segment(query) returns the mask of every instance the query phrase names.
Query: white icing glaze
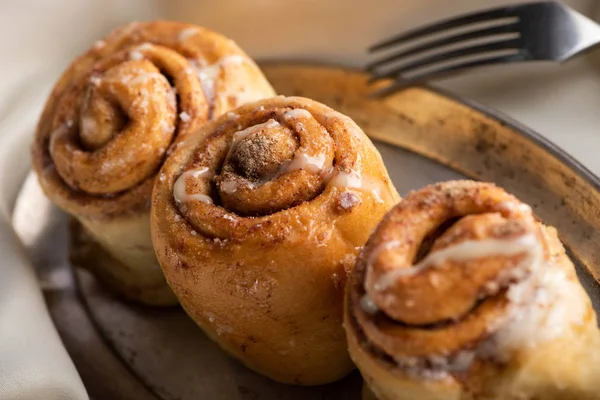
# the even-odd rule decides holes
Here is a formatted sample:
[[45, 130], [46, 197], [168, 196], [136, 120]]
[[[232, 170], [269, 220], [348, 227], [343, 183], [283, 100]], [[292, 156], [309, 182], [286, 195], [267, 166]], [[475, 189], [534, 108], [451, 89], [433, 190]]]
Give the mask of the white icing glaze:
[[152, 43], [148, 42], [146, 42], [142, 44], [136, 47], [138, 48], [135, 48], [139, 51], [145, 51], [151, 49], [153, 47]]
[[[323, 169], [327, 157], [324, 154], [313, 157], [303, 152], [297, 152], [292, 160], [289, 162], [280, 166], [280, 167], [275, 175], [277, 177], [290, 172], [303, 169], [313, 173], [320, 173]], [[240, 182], [234, 180], [221, 183], [220, 188], [223, 192], [230, 194], [238, 190]], [[245, 137], [252, 132], [246, 132], [248, 129], [257, 127], [257, 125], [235, 133], [233, 141], [234, 144]], [[245, 181], [242, 184], [246, 187], [253, 189], [262, 185], [268, 181], [266, 180], [258, 182]], [[277, 122], [273, 120], [275, 124], [279, 125]], [[242, 135], [236, 137], [237, 133]]]
[[[300, 150], [295, 153], [292, 160], [283, 164], [279, 167], [275, 176], [279, 176], [297, 170], [305, 170], [314, 173], [319, 173], [323, 171], [328, 157], [324, 154], [319, 154], [315, 156], [311, 156]], [[230, 146], [230, 151], [232, 151], [238, 143], [249, 135], [261, 130], [281, 126], [275, 119], [270, 119], [263, 123], [257, 124], [236, 132], [233, 135], [232, 142]], [[235, 181], [229, 181], [221, 184], [220, 189], [226, 193], [234, 193], [239, 188], [239, 182]], [[257, 182], [243, 181], [244, 186], [252, 188], [260, 186], [266, 182], [266, 180], [262, 182]]]
[[246, 180], [242, 181], [231, 181], [223, 182], [220, 187], [222, 191], [228, 194], [234, 193], [240, 186], [246, 187], [252, 189], [259, 187], [268, 181], [254, 182]]
[[193, 27], [189, 27], [181, 31], [178, 36], [178, 40], [180, 41], [184, 41], [191, 37], [196, 35], [199, 34], [199, 30], [197, 28]]
[[420, 262], [412, 267], [408, 268], [397, 268], [384, 273], [380, 278], [375, 286], [375, 290], [383, 290], [393, 285], [399, 277], [410, 275], [414, 275], [424, 269], [438, 265], [448, 261], [462, 262], [466, 262], [479, 259], [484, 257], [499, 256], [513, 256], [523, 253], [529, 254], [514, 270], [518, 270], [525, 266], [529, 266], [535, 269], [543, 256], [542, 250], [537, 238], [533, 233], [528, 233], [515, 238], [505, 239], [492, 238], [480, 240], [468, 240], [430, 253]]
[[132, 60], [140, 60], [144, 58], [144, 56], [141, 52], [136, 49], [129, 52], [129, 59]]
[[538, 256], [540, 246], [536, 235], [532, 233], [528, 233], [514, 238], [506, 239], [490, 238], [478, 241], [474, 240], [468, 240], [442, 249], [431, 253], [418, 264], [414, 267], [424, 268], [441, 264], [447, 261], [465, 262], [485, 257], [496, 256], [513, 256], [523, 252], [534, 253]]
[[208, 103], [211, 104], [215, 101], [215, 82], [220, 76], [222, 69], [228, 66], [237, 65], [241, 64], [246, 61], [244, 57], [240, 55], [230, 55], [220, 59], [212, 65], [197, 69], [197, 75], [199, 79]]
[[246, 62], [246, 58], [244, 56], [240, 55], [230, 55], [222, 58], [217, 61], [216, 63], [212, 64], [212, 67], [216, 66], [225, 67], [234, 65], [238, 65], [243, 63]]
[[517, 211], [524, 214], [529, 214], [533, 211], [532, 210], [530, 206], [524, 203], [511, 201], [506, 201], [499, 204], [499, 208], [504, 211], [513, 212]]
[[218, 64], [216, 66], [212, 66], [203, 68], [197, 71], [197, 75], [199, 79], [204, 93], [208, 103], [211, 104], [214, 102], [215, 93], [214, 92], [215, 81], [219, 76], [220, 72], [220, 68]]
[[231, 194], [237, 191], [239, 185], [237, 180], [229, 180], [231, 181], [226, 181], [221, 183], [220, 186], [220, 190], [224, 192], [224, 193]]
[[567, 330], [584, 323], [587, 310], [587, 302], [578, 283], [568, 278], [563, 270], [558, 265], [546, 264], [541, 270], [535, 291], [533, 301], [530, 300], [532, 282], [527, 281], [511, 286], [506, 294], [511, 304], [511, 316], [508, 323], [500, 327], [484, 348], [485, 356], [500, 359], [510, 356], [510, 351], [521, 348], [533, 348], [563, 335]]
[[[440, 380], [445, 379], [449, 376], [447, 372], [464, 372], [470, 367], [477, 353], [471, 350], [462, 350], [452, 356], [436, 355], [435, 354], [420, 358], [416, 357], [399, 356], [393, 357], [404, 370], [407, 375], [415, 379], [436, 380]], [[428, 366], [424, 368], [423, 361], [427, 361]]]
[[98, 86], [101, 82], [101, 78], [97, 75], [92, 75], [89, 80], [90, 84], [95, 85], [93, 86]]
[[98, 125], [96, 119], [90, 116], [86, 116], [81, 118], [81, 129], [90, 135], [95, 135], [97, 131], [98, 127]]
[[232, 222], [235, 222], [236, 220], [232, 215], [228, 214], [224, 214], [222, 217], [223, 219], [228, 220]]
[[184, 111], [179, 114], [180, 119], [184, 122], [187, 122], [191, 120], [191, 116], [186, 112]]
[[303, 109], [294, 109], [292, 110], [287, 111], [284, 113], [284, 117], [286, 120], [290, 120], [302, 118], [312, 118], [312, 114], [307, 110]]
[[[356, 255], [352, 253], [348, 253], [342, 258], [341, 263], [346, 266], [354, 266], [356, 262]], [[355, 248], [355, 251], [360, 252], [361, 249], [359, 248]]]
[[301, 151], [300, 151], [295, 154], [293, 159], [289, 163], [282, 165], [279, 170], [278, 174], [283, 174], [291, 172], [297, 170], [304, 170], [308, 171], [312, 173], [319, 173], [323, 170], [326, 160], [326, 154], [320, 154], [316, 156], [311, 156]]
[[367, 294], [365, 294], [360, 300], [360, 305], [363, 310], [369, 314], [376, 314], [379, 310], [376, 304], [371, 297]]
[[[190, 195], [186, 195], [183, 199], [183, 201], [187, 202], [192, 201], [199, 201], [207, 204], [211, 204], [213, 203], [212, 199], [208, 196], [203, 194], [192, 194]], [[180, 198], [177, 200], [181, 202]]]
[[249, 135], [253, 133], [261, 130], [275, 127], [280, 126], [279, 122], [273, 119], [269, 119], [269, 120], [263, 123], [254, 125], [242, 130], [235, 132], [233, 136], [232, 143], [230, 147], [232, 150], [236, 146], [238, 142], [242, 140]]
[[[558, 338], [570, 329], [574, 329], [584, 323], [588, 308], [588, 303], [583, 291], [576, 280], [568, 277], [560, 265], [544, 262], [543, 248], [534, 234], [530, 233], [511, 239], [488, 239], [478, 242], [470, 241], [464, 242], [436, 252], [414, 268], [425, 268], [436, 265], [447, 259], [466, 261], [492, 255], [514, 255], [525, 252], [529, 255], [520, 264], [528, 266], [533, 273], [531, 277], [509, 287], [506, 294], [510, 309], [506, 317], [499, 319], [487, 328], [494, 334], [476, 349], [462, 352], [453, 357], [433, 355], [427, 358], [434, 369], [429, 370], [417, 365], [413, 369], [414, 376], [425, 377], [424, 373], [434, 372], [465, 371], [470, 367], [475, 358], [491, 358], [500, 362], [508, 362], [514, 350], [532, 348], [543, 345], [543, 343]], [[366, 312], [373, 309], [369, 302], [370, 298], [366, 296], [360, 301]], [[396, 361], [405, 366], [403, 358], [399, 357]]]
[[383, 204], [382, 194], [383, 190], [388, 190], [380, 179], [373, 178], [367, 175], [361, 175], [354, 171], [350, 173], [339, 172], [332, 178], [331, 183], [333, 186], [341, 188], [350, 188], [362, 191], [371, 194], [376, 201]]
[[195, 179], [202, 178], [210, 179], [213, 175], [208, 168], [204, 167], [202, 168], [193, 170], [189, 170], [181, 174], [174, 183], [173, 190], [173, 195], [176, 202], [181, 203], [191, 201], [200, 201], [211, 205], [213, 202], [209, 195], [201, 194], [188, 194], [186, 186], [186, 180], [189, 176]]

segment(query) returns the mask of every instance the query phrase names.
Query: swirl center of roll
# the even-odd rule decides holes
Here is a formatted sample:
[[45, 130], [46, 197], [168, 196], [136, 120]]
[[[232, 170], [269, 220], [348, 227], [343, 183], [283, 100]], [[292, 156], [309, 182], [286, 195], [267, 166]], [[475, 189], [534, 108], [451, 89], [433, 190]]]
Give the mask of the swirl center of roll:
[[229, 155], [222, 170], [234, 172], [244, 178], [257, 183], [268, 180], [277, 174], [281, 166], [292, 159], [298, 146], [297, 140], [291, 131], [274, 120], [271, 119], [265, 123], [257, 125], [235, 133]]
[[[144, 59], [127, 60], [115, 59], [104, 70], [100, 69], [89, 76], [85, 82], [70, 93], [73, 98], [64, 102], [69, 115], [62, 116], [67, 122], [52, 134], [50, 142], [50, 153], [61, 177], [73, 188], [82, 190], [88, 193], [103, 195], [114, 194], [131, 188], [155, 173], [172, 139], [176, 117], [176, 100], [169, 81], [153, 63]], [[72, 106], [71, 101], [79, 102], [80, 108]]]
[[333, 166], [334, 152], [333, 140], [322, 126], [305, 110], [280, 110], [258, 113], [257, 118], [233, 133], [220, 173], [215, 178], [221, 202], [225, 208], [240, 215], [255, 216], [270, 214], [311, 200], [320, 194], [327, 182], [327, 174]]
[[377, 348], [393, 356], [399, 365], [405, 365], [407, 357], [451, 356], [466, 346], [473, 346], [488, 337], [511, 316], [512, 303], [526, 303], [533, 298], [536, 278], [543, 269], [547, 255], [547, 248], [539, 225], [533, 216], [530, 208], [494, 185], [465, 181], [455, 181], [429, 186], [408, 196], [379, 227], [361, 266], [356, 271], [363, 271], [363, 286], [356, 286], [353, 292], [357, 306], [355, 314], [365, 334]]
[[464, 216], [454, 223], [446, 231], [439, 227], [438, 232], [430, 233], [429, 244], [426, 238], [416, 255], [417, 263], [403, 268], [396, 268], [382, 274], [374, 285], [373, 297], [380, 303], [387, 314], [399, 321], [413, 325], [425, 325], [436, 324], [459, 319], [468, 314], [482, 299], [495, 295], [509, 283], [521, 281], [533, 270], [542, 255], [537, 236], [531, 231], [530, 224], [524, 220], [508, 219], [497, 213], [487, 213]]
[[123, 129], [128, 119], [122, 109], [113, 99], [103, 96], [97, 88], [94, 86], [89, 89], [87, 97], [87, 101], [84, 102], [80, 118], [80, 138], [83, 146], [89, 150], [95, 150], [103, 146], [109, 142], [113, 136]]

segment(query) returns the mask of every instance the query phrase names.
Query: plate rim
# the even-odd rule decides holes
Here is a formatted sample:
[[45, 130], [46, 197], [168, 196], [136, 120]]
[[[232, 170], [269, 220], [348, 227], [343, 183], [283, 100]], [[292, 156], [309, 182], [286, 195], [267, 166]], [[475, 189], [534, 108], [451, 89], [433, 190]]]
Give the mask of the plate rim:
[[[507, 127], [546, 151], [575, 172], [588, 183], [598, 192], [600, 192], [600, 176], [596, 174], [568, 152], [550, 139], [519, 121], [503, 112], [476, 100], [466, 98], [451, 91], [429, 83], [412, 86], [410, 88], [420, 88], [472, 109], [491, 119]], [[362, 68], [341, 63], [313, 60], [286, 58], [269, 58], [256, 60], [259, 67], [266, 66], [288, 65], [312, 67], [337, 68], [351, 72], [357, 72], [365, 75], [369, 73]]]
[[[511, 117], [477, 101], [464, 98], [449, 91], [430, 85], [419, 85], [418, 87], [458, 104], [466, 107], [494, 121], [511, 129], [515, 135], [520, 136], [547, 153], [563, 164], [593, 188], [596, 192], [600, 192], [600, 178], [567, 152], [549, 139]], [[286, 65], [290, 66], [302, 64], [306, 66], [333, 68], [338, 68], [343, 71], [365, 73], [363, 69], [335, 63], [321, 63], [305, 60], [300, 62], [292, 60], [267, 60], [260, 65]], [[85, 317], [94, 323], [95, 319], [87, 309]], [[0, 143], [7, 144], [9, 137], [0, 137]], [[119, 358], [119, 363], [127, 368], [128, 364]], [[78, 299], [80, 304], [87, 308], [86, 301]], [[139, 382], [138, 373], [133, 373], [134, 378]], [[20, 180], [20, 189], [26, 180]], [[23, 147], [19, 146], [21, 151], [25, 151]], [[11, 217], [14, 210], [11, 206]], [[100, 332], [97, 326], [95, 331]], [[80, 293], [79, 287], [76, 293]], [[100, 335], [104, 341], [104, 335]]]

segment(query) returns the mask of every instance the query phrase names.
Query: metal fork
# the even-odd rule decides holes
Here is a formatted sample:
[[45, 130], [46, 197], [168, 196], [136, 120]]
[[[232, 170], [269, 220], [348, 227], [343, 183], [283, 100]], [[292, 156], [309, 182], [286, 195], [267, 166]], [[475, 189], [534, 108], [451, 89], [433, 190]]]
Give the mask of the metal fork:
[[385, 79], [394, 78], [392, 83], [373, 93], [374, 96], [383, 96], [430, 79], [457, 73], [470, 68], [490, 65], [530, 61], [565, 61], [600, 42], [600, 25], [557, 1], [541, 1], [519, 5], [508, 6], [460, 16], [410, 31], [376, 44], [369, 48], [369, 52], [376, 53], [401, 47], [398, 51], [394, 52], [367, 65], [367, 70], [372, 74], [371, 83]]

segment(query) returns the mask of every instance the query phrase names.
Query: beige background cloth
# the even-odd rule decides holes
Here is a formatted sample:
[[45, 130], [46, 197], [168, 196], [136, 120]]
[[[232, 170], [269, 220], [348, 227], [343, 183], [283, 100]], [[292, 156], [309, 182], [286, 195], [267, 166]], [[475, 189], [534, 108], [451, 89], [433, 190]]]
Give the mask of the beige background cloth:
[[22, 104], [15, 104], [15, 110], [0, 122], [0, 288], [0, 399], [15, 400], [65, 400], [86, 399], [87, 395], [77, 373], [60, 340], [48, 313], [33, 269], [10, 224], [10, 213], [24, 177], [29, 169], [27, 152], [35, 119], [43, 102], [43, 91], [38, 91], [38, 96], [26, 96]]
[[[232, 0], [213, 1], [187, 0], [162, 1], [132, 0], [125, 2], [117, 0], [69, 1], [65, 0], [5, 1], [0, 6], [0, 94], [0, 177], [0, 400], [55, 400], [86, 399], [85, 389], [49, 318], [35, 274], [10, 225], [10, 213], [22, 181], [28, 170], [28, 145], [34, 125], [52, 83], [70, 60], [113, 27], [134, 20], [145, 20], [160, 17], [194, 22], [222, 32], [233, 38], [252, 55], [259, 58], [308, 59], [358, 65], [365, 61], [364, 50], [369, 43], [426, 22], [481, 7], [521, 2], [506, 0]], [[562, 65], [534, 65], [494, 68], [443, 81], [441, 86], [499, 109], [552, 139], [598, 174], [600, 171], [600, 158], [595, 155], [600, 143], [597, 127], [600, 123], [600, 79], [596, 65], [596, 55]], [[600, 18], [600, 2], [593, 0], [571, 0], [565, 2], [586, 14]]]

